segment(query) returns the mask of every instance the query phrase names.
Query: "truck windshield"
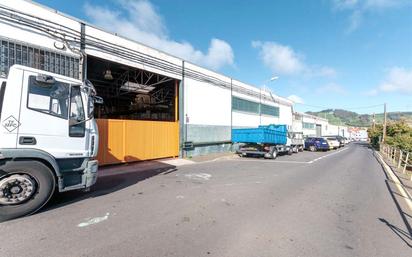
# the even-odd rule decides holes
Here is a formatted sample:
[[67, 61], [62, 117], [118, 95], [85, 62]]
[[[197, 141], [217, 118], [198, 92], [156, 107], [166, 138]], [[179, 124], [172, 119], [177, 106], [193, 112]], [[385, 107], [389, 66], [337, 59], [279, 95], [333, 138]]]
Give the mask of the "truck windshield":
[[36, 81], [36, 76], [30, 76], [29, 79], [28, 100], [27, 105], [28, 108], [37, 111], [51, 115], [56, 116], [60, 118], [68, 119], [68, 112], [69, 90], [69, 84], [57, 81], [52, 84], [46, 84]]

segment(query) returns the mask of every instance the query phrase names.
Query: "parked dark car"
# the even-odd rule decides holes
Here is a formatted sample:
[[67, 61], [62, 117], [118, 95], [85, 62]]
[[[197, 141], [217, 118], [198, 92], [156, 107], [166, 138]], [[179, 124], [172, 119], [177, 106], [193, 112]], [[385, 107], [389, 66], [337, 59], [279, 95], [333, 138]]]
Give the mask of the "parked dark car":
[[312, 151], [312, 152], [320, 150], [325, 151], [329, 150], [329, 145], [326, 139], [319, 137], [309, 137], [305, 139], [304, 147], [306, 151], [307, 150]]

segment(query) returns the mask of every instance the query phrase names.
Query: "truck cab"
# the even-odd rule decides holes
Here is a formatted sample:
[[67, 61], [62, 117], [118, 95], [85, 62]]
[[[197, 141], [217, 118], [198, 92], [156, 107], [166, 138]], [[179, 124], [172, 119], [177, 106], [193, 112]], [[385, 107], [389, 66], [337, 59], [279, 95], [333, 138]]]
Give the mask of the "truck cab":
[[16, 65], [10, 68], [7, 80], [0, 80], [0, 221], [14, 218], [33, 213], [46, 204], [55, 191], [61, 192], [78, 189], [87, 189], [96, 182], [98, 163], [95, 159], [98, 149], [98, 131], [96, 122], [93, 118], [95, 100], [101, 101], [95, 94], [95, 90], [92, 84], [71, 78], [22, 66]]

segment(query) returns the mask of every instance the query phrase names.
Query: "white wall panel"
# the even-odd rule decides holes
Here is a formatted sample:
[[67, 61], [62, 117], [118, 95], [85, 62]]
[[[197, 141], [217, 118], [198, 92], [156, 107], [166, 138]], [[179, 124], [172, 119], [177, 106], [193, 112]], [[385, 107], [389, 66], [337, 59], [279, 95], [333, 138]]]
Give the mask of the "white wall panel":
[[280, 123], [280, 118], [278, 117], [271, 116], [267, 115], [262, 115], [261, 118], [261, 124], [259, 125], [263, 125], [278, 124], [285, 124], [281, 122]]
[[252, 128], [259, 126], [260, 122], [260, 118], [259, 115], [256, 115], [239, 112], [233, 112], [233, 127], [254, 127]]
[[189, 124], [214, 125], [219, 125], [230, 126], [231, 120], [231, 94], [230, 90], [215, 86], [202, 82], [187, 78], [185, 78], [184, 83], [185, 87], [184, 98], [185, 105], [184, 106], [185, 113], [189, 118]]
[[279, 124], [287, 124], [285, 125], [291, 126], [292, 124], [292, 118], [293, 120], [292, 113], [292, 107], [290, 106], [280, 104], [279, 106], [280, 112], [279, 120]]

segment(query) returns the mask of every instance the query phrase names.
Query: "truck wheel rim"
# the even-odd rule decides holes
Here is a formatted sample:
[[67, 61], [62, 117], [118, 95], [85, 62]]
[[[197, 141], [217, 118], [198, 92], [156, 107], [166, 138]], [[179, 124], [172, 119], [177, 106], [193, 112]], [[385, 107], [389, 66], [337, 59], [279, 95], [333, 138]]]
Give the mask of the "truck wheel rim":
[[30, 199], [36, 191], [37, 185], [33, 178], [26, 174], [14, 174], [0, 179], [0, 205], [13, 205], [20, 204]]

